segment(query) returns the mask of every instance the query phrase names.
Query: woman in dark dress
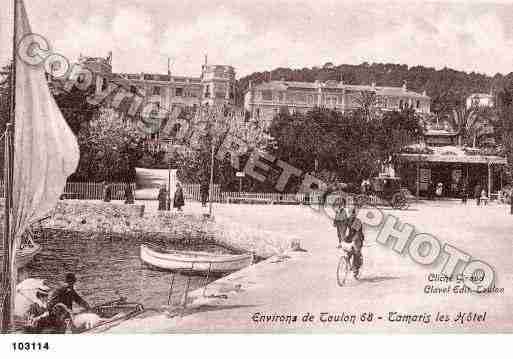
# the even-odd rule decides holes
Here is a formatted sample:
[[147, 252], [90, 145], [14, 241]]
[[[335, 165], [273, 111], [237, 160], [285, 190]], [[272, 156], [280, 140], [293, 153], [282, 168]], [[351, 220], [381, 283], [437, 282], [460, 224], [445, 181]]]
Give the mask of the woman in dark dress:
[[103, 201], [106, 202], [111, 202], [112, 196], [112, 189], [111, 185], [107, 182], [103, 182]]
[[132, 189], [130, 185], [131, 184], [125, 184], [125, 191], [124, 189], [125, 195], [125, 204], [133, 204], [134, 202], [134, 197]]
[[177, 208], [178, 211], [182, 211], [182, 207], [184, 206], [184, 199], [183, 190], [180, 183], [177, 183], [177, 187], [175, 192], [174, 199], [173, 207], [176, 208]]
[[166, 186], [162, 186], [159, 191], [158, 196], [158, 200], [159, 204], [158, 206], [158, 210], [167, 210], [167, 191], [165, 187]]

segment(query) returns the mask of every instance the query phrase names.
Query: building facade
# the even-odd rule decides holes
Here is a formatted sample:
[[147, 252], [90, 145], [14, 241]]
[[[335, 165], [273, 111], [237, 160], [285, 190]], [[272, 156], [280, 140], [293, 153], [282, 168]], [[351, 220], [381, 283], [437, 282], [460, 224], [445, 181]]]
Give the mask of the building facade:
[[91, 70], [94, 75], [95, 94], [106, 90], [113, 78], [117, 78], [118, 84], [121, 79], [125, 80], [124, 84], [129, 88], [135, 86], [136, 90], [145, 97], [146, 102], [155, 104], [162, 109], [170, 109], [174, 106], [193, 106], [203, 104], [226, 104], [233, 105], [235, 98], [235, 81], [236, 75], [235, 70], [232, 66], [203, 64], [200, 77], [192, 77], [172, 75], [169, 70], [167, 74], [143, 73], [113, 73], [112, 68], [112, 53], [107, 58], [87, 57], [80, 57], [79, 64]]
[[466, 106], [467, 108], [476, 107], [493, 107], [495, 102], [494, 99], [494, 95], [490, 93], [491, 94], [481, 93], [475, 93], [470, 95], [469, 95], [466, 100]]
[[269, 122], [281, 109], [286, 108], [291, 113], [307, 111], [315, 107], [324, 107], [344, 111], [353, 110], [359, 107], [359, 98], [364, 92], [376, 94], [376, 106], [381, 110], [397, 110], [407, 108], [413, 109], [417, 112], [426, 114], [430, 112], [430, 98], [424, 93], [422, 94], [408, 90], [405, 83], [402, 87], [386, 87], [373, 85], [348, 85], [338, 81], [318, 82], [270, 81], [253, 86], [251, 83], [244, 96], [244, 104], [245, 110], [250, 112], [251, 116]]
[[503, 169], [507, 162], [506, 158], [499, 155], [498, 151], [490, 148], [471, 148], [457, 145], [457, 133], [443, 130], [428, 130], [424, 135], [424, 140], [420, 143], [406, 147], [403, 151], [394, 157], [394, 168], [396, 173], [402, 180], [404, 186], [417, 195], [429, 196], [433, 188], [428, 185], [432, 182], [435, 186], [440, 182], [443, 187], [443, 197], [461, 197], [463, 185], [467, 185], [468, 194], [473, 193], [474, 187], [478, 184], [486, 191], [488, 196], [498, 192], [503, 187]]

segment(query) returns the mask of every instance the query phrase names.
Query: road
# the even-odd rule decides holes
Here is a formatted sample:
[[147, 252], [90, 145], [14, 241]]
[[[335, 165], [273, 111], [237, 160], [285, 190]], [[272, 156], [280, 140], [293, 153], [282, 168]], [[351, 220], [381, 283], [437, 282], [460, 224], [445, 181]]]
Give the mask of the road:
[[[169, 319], [165, 314], [155, 313], [126, 322], [110, 331], [127, 333], [140, 332], [152, 333], [189, 332], [442, 332], [513, 332], [513, 298], [511, 285], [513, 277], [513, 217], [506, 206], [493, 205], [478, 207], [470, 203], [465, 206], [457, 202], [443, 202], [416, 203], [408, 211], [383, 210], [384, 215], [393, 215], [402, 222], [413, 225], [417, 233], [425, 232], [436, 236], [441, 243], [447, 243], [492, 266], [496, 274], [496, 287], [505, 289], [501, 294], [425, 294], [425, 286], [432, 284], [440, 288], [457, 283], [431, 283], [427, 276], [440, 273], [440, 261], [434, 266], [426, 266], [415, 263], [408, 254], [398, 254], [387, 245], [376, 242], [378, 229], [367, 226], [365, 230], [364, 263], [360, 281], [351, 280], [345, 287], [337, 286], [336, 269], [339, 256], [335, 230], [330, 219], [303, 206], [229, 205], [216, 205], [216, 216], [279, 233], [286, 233], [299, 239], [306, 252], [292, 252], [273, 258], [221, 279], [208, 286], [205, 295], [218, 297], [204, 298], [202, 290], [191, 294], [193, 301], [182, 315]], [[465, 314], [463, 322], [455, 320], [460, 312]], [[199, 208], [194, 204], [188, 207], [193, 211]], [[227, 299], [218, 298], [225, 293]]]

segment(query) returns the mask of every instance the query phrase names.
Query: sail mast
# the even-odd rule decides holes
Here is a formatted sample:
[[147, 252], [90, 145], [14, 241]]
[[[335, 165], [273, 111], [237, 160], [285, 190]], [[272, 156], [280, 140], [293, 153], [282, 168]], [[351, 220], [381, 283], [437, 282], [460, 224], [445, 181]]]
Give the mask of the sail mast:
[[[12, 328], [12, 320], [14, 305], [14, 296], [13, 289], [17, 283], [14, 283], [16, 276], [11, 270], [12, 256], [15, 255], [13, 246], [12, 233], [10, 223], [10, 219], [12, 204], [13, 174], [13, 168], [14, 150], [13, 139], [15, 120], [16, 98], [16, 50], [17, 28], [18, 11], [17, 0], [13, 0], [13, 29], [12, 52], [12, 59], [10, 85], [11, 96], [9, 122], [6, 127], [5, 143], [4, 166], [5, 207], [4, 220], [3, 245], [4, 251], [4, 266], [3, 270], [5, 281], [4, 279], [5, 296], [2, 308], [2, 332], [9, 333]], [[16, 267], [12, 268], [15, 272]]]

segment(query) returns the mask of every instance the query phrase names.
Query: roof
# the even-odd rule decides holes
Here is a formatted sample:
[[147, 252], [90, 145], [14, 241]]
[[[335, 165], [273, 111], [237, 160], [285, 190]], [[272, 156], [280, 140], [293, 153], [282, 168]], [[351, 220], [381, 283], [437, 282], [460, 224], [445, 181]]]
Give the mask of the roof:
[[[465, 153], [463, 148], [455, 146], [429, 147], [425, 146], [433, 152], [430, 154], [421, 154], [403, 153], [397, 154], [400, 160], [408, 162], [431, 162], [454, 163], [500, 164], [507, 164], [507, 161], [505, 157], [490, 155], [468, 155]], [[414, 145], [409, 147], [415, 147]]]
[[483, 98], [493, 98], [494, 96], [490, 94], [486, 93], [475, 93], [471, 94], [467, 97], [470, 98], [476, 97]]
[[376, 92], [377, 95], [403, 97], [403, 96], [420, 98], [429, 99], [429, 96], [425, 95], [399, 87], [376, 86], [368, 85], [351, 85], [336, 81], [318, 82], [283, 81], [267, 81], [254, 86], [252, 87], [261, 90], [273, 90], [284, 91], [292, 88], [316, 90], [320, 88], [327, 89], [342, 89], [352, 91], [367, 91]]
[[174, 76], [166, 74], [132, 73], [119, 73], [118, 75], [124, 78], [127, 78], [134, 81], [147, 81], [170, 82], [186, 82], [187, 79], [192, 83], [200, 83], [201, 79], [198, 77]]
[[456, 136], [457, 134], [457, 133], [445, 130], [432, 129], [428, 129], [424, 134], [426, 136], [448, 136], [446, 137]]

